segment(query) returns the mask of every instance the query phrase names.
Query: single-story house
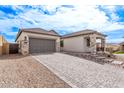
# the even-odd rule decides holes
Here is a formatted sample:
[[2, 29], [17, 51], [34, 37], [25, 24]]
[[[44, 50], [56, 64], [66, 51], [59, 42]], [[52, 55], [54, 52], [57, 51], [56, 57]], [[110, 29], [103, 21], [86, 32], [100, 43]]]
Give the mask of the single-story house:
[[[78, 52], [97, 52], [99, 50], [104, 51], [105, 45], [105, 37], [107, 36], [96, 31], [88, 29], [84, 30], [81, 31], [77, 32], [76, 32], [62, 36], [61, 38], [63, 42], [63, 51]], [[100, 47], [97, 47], [97, 42], [100, 43]], [[99, 48], [101, 49], [98, 49]]]
[[[62, 36], [61, 36], [53, 30], [47, 31], [43, 29], [39, 28], [30, 28], [28, 29], [20, 29], [18, 33], [15, 41], [19, 44], [19, 52], [23, 54], [24, 55], [31, 53], [35, 53], [52, 52], [58, 52], [62, 49], [64, 51], [81, 52], [96, 52], [97, 50], [97, 40], [101, 41], [100, 42], [101, 47], [99, 48], [103, 51], [104, 51], [105, 45], [105, 39], [106, 35], [104, 35], [96, 31], [90, 30], [85, 30], [77, 32], [76, 32]], [[60, 43], [62, 40], [63, 44], [63, 48]]]
[[15, 40], [19, 45], [19, 52], [23, 54], [24, 55], [31, 53], [35, 53], [48, 52], [53, 52], [60, 51], [60, 36], [53, 30], [48, 31], [40, 28], [30, 28], [26, 29], [20, 29], [16, 37], [16, 40]]
[[124, 52], [124, 42], [120, 43], [120, 51], [123, 52]]
[[9, 54], [9, 43], [5, 40], [3, 36], [0, 35], [0, 55]]

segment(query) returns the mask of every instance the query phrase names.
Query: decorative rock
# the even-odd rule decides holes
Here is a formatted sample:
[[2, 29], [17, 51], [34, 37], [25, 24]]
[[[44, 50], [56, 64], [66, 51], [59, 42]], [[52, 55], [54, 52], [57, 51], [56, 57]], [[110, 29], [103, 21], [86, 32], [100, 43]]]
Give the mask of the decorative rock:
[[112, 64], [119, 65], [123, 64], [124, 62], [120, 61], [113, 61]]

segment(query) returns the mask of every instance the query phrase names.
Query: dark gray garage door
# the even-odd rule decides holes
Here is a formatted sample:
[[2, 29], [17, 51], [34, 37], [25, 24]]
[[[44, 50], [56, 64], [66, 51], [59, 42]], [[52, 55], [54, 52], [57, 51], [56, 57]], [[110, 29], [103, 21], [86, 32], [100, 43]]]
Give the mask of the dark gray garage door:
[[29, 52], [32, 53], [36, 53], [49, 52], [55, 52], [56, 51], [55, 46], [55, 40], [43, 39], [29, 38]]

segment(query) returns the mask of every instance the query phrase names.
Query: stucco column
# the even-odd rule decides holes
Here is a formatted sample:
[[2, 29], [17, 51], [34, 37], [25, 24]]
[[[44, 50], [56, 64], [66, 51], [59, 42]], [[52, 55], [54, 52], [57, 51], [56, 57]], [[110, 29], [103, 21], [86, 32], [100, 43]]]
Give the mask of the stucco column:
[[90, 36], [90, 43], [91, 51], [92, 53], [96, 53], [96, 35], [94, 34]]
[[105, 50], [105, 39], [101, 39], [101, 46], [103, 49], [104, 52]]
[[120, 44], [120, 51], [124, 52], [124, 44]]
[[6, 54], [9, 54], [9, 43], [6, 43]]
[[25, 41], [24, 39], [21, 43], [22, 47], [21, 45], [21, 53], [24, 55], [28, 55], [29, 53], [29, 49], [28, 45], [29, 45], [27, 40]]
[[56, 42], [56, 52], [60, 52], [60, 39], [57, 39]]

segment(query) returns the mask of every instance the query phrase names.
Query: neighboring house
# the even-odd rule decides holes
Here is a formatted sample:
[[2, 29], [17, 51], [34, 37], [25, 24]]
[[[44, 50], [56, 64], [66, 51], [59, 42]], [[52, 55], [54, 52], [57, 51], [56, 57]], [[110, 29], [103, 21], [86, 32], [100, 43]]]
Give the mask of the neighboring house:
[[53, 30], [47, 31], [43, 29], [39, 28], [30, 28], [28, 29], [20, 29], [20, 31], [18, 33], [15, 41], [19, 44], [19, 52], [23, 54], [24, 55], [31, 53], [36, 53], [49, 52], [53, 52], [60, 51], [60, 36]]
[[[63, 41], [63, 51], [79, 52], [94, 52], [92, 53], [96, 52], [95, 53], [99, 50], [104, 51], [105, 45], [105, 39], [106, 35], [105, 35], [93, 30], [85, 29], [87, 30], [81, 30], [83, 31], [76, 32], [66, 35], [62, 36], [61, 38]], [[100, 43], [100, 47], [101, 45], [100, 49], [96, 49], [98, 48], [97, 45], [97, 41], [101, 42]]]
[[116, 43], [106, 43], [105, 46], [105, 50], [109, 52], [114, 52], [119, 51], [120, 47], [120, 45]]
[[124, 42], [120, 43], [120, 51], [123, 52], [124, 52]]
[[5, 40], [3, 36], [0, 36], [0, 55], [7, 54], [9, 54], [9, 43]]

